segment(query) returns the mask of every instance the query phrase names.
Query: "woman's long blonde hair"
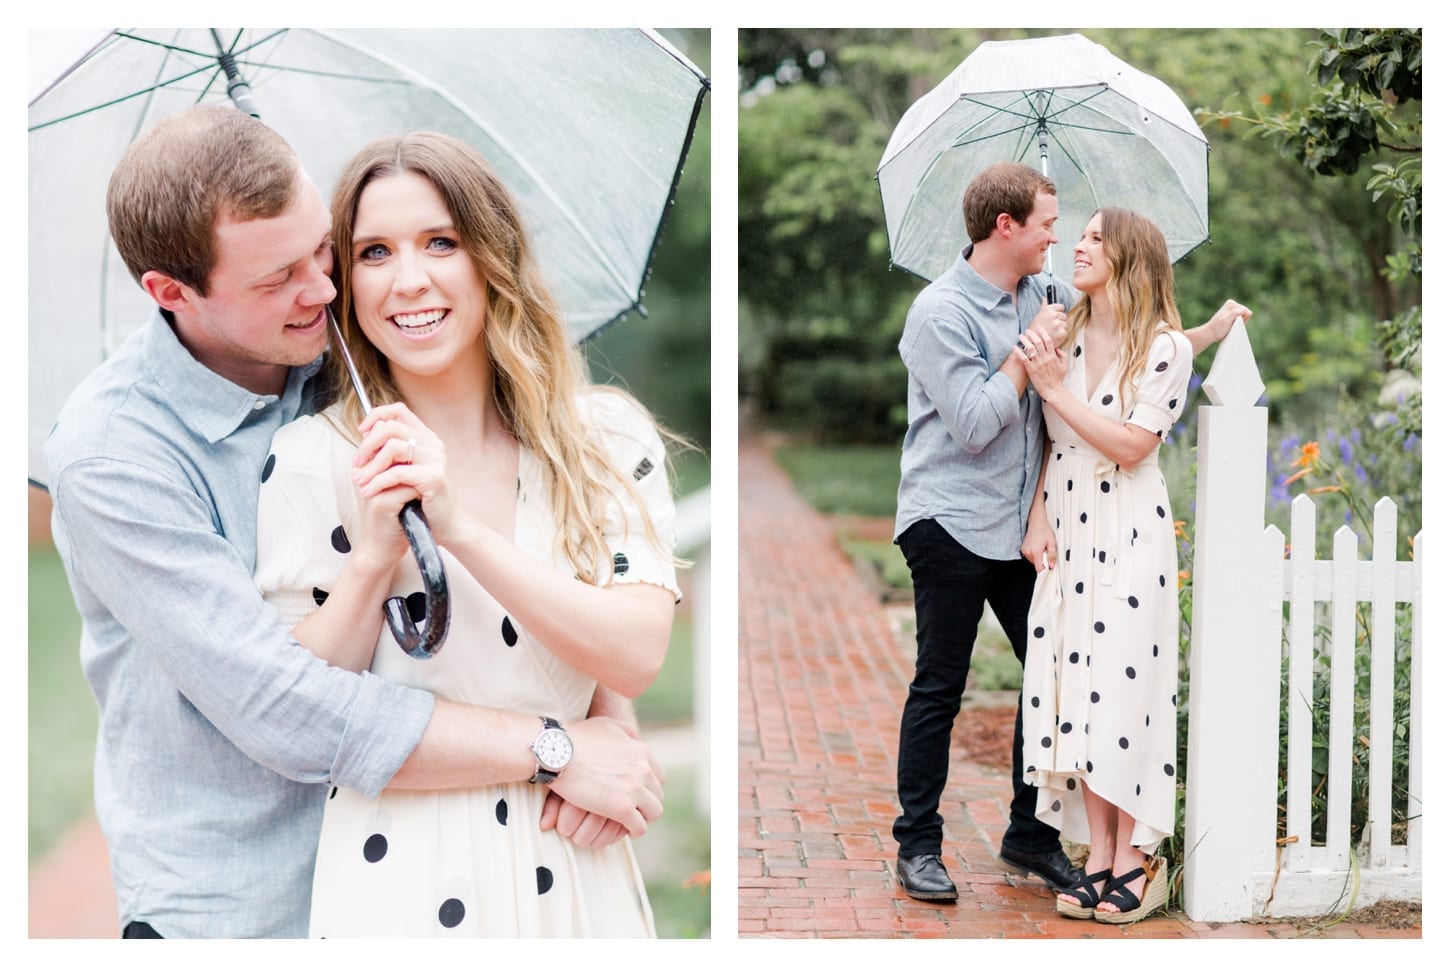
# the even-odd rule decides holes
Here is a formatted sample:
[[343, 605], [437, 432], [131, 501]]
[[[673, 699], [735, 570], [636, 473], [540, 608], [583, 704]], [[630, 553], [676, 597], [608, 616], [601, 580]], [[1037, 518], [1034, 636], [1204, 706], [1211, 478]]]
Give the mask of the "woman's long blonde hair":
[[[1123, 208], [1105, 207], [1095, 213], [1102, 216], [1101, 234], [1109, 271], [1105, 295], [1117, 319], [1120, 353], [1118, 394], [1126, 410], [1129, 404], [1128, 394], [1147, 366], [1150, 347], [1161, 322], [1182, 332], [1182, 322], [1173, 297], [1174, 277], [1166, 241], [1160, 229], [1145, 217]], [[1074, 342], [1092, 315], [1091, 300], [1083, 296], [1069, 312], [1066, 346]]]
[[[681, 565], [656, 532], [633, 480], [611, 466], [601, 445], [585, 430], [577, 399], [585, 391], [616, 393], [644, 413], [644, 407], [620, 390], [590, 384], [580, 350], [572, 345], [563, 319], [536, 264], [512, 196], [483, 157], [466, 142], [430, 131], [377, 139], [362, 149], [343, 170], [331, 201], [337, 296], [334, 308], [361, 380], [374, 406], [400, 400], [387, 359], [362, 333], [351, 299], [352, 236], [359, 198], [368, 184], [380, 178], [413, 171], [436, 187], [450, 214], [462, 247], [474, 262], [486, 288], [486, 319], [482, 335], [493, 372], [493, 398], [507, 430], [543, 464], [558, 527], [557, 548], [583, 580], [602, 585], [612, 578], [611, 556], [601, 529], [614, 488], [623, 489], [637, 504], [649, 539], [662, 554]], [[344, 367], [329, 353], [328, 385], [333, 398], [345, 400], [344, 431], [353, 438], [364, 414]]]

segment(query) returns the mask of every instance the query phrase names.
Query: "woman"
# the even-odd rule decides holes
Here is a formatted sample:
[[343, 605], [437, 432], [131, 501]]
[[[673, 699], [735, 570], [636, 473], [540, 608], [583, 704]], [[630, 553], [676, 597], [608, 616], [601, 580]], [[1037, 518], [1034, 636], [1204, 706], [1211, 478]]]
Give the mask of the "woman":
[[1093, 215], [1074, 251], [1073, 286], [1084, 295], [1069, 313], [1067, 335], [1060, 350], [1027, 333], [1016, 350], [1041, 398], [1050, 444], [1024, 544], [1051, 547], [1033, 594], [1023, 692], [1025, 780], [1039, 787], [1038, 814], [1072, 841], [1089, 843], [1090, 851], [1075, 887], [1058, 895], [1057, 908], [1065, 916], [1115, 923], [1136, 922], [1166, 902], [1168, 877], [1154, 849], [1174, 830], [1178, 661], [1177, 561], [1173, 517], [1156, 455], [1162, 440], [1183, 410], [1193, 353], [1174, 304], [1171, 262], [1163, 235], [1150, 221], [1129, 211], [1106, 207]]
[[[334, 664], [373, 672], [460, 701], [568, 720], [583, 719], [598, 695], [639, 695], [661, 667], [678, 592], [670, 546], [673, 515], [663, 444], [651, 418], [624, 393], [590, 385], [532, 258], [514, 202], [483, 159], [456, 138], [419, 133], [373, 142], [342, 173], [332, 204], [339, 321], [374, 409], [365, 417], [335, 356], [328, 363], [338, 403], [279, 432], [260, 497], [257, 580], [306, 646]], [[326, 805], [314, 881], [310, 931], [313, 936], [653, 936], [652, 915], [630, 844], [617, 823], [573, 815], [573, 842], [542, 826], [547, 784], [522, 782], [459, 792], [385, 791], [375, 799], [335, 787]], [[420, 579], [396, 518], [402, 505], [418, 497], [447, 564], [452, 618], [448, 640], [434, 658], [408, 658], [382, 626], [382, 601], [393, 594], [422, 599]]]

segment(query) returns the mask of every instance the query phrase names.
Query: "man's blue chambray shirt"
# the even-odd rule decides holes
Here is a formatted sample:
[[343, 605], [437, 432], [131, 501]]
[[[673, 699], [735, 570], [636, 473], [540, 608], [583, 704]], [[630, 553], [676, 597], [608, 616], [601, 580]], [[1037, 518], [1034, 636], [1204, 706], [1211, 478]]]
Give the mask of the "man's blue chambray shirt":
[[432, 713], [433, 695], [329, 666], [298, 645], [252, 584], [258, 490], [272, 435], [304, 406], [304, 384], [320, 362], [292, 371], [282, 397], [254, 395], [196, 362], [159, 313], [74, 392], [46, 443], [46, 456], [54, 502], [53, 531], [83, 622], [80, 662], [101, 709], [95, 765], [95, 808], [108, 842], [121, 923], [142, 919], [166, 937], [306, 937], [315, 851], [329, 782], [376, 795], [416, 746]]
[[[967, 261], [969, 245], [948, 271], [920, 292], [908, 313], [898, 350], [908, 369], [907, 430], [903, 445], [895, 527], [897, 537], [917, 521], [934, 518], [957, 542], [982, 558], [1010, 561], [1019, 557], [1042, 460], [1043, 434], [1040, 398], [1030, 384], [1020, 399], [1011, 379], [999, 370], [1022, 331], [1026, 330], [1044, 302], [1046, 277], [1034, 276], [1020, 280], [1015, 297], [983, 279]], [[1059, 302], [1072, 291], [1059, 283]]]

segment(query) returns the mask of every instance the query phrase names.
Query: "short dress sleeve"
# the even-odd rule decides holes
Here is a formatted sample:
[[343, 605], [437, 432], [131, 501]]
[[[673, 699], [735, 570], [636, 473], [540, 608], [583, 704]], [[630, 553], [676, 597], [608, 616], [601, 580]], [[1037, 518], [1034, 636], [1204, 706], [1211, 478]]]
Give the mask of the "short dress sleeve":
[[[308, 416], [285, 426], [274, 436], [272, 448], [264, 466], [258, 504], [257, 551], [253, 582], [290, 628], [296, 625], [320, 607], [342, 570], [349, 549], [348, 527], [338, 495], [333, 463], [339, 458], [347, 460], [351, 449], [322, 416]], [[351, 500], [345, 505], [350, 513], [354, 512]]]
[[[616, 485], [607, 506], [604, 537], [612, 559], [607, 568], [613, 573], [609, 585], [652, 584], [671, 591], [677, 604], [682, 598], [673, 562], [675, 508], [665, 461], [665, 446], [653, 423], [638, 403], [620, 394], [597, 388], [585, 397], [586, 420], [602, 446], [611, 466], [633, 485], [638, 501], [624, 486]], [[646, 525], [645, 514], [661, 546], [657, 548]]]
[[1163, 439], [1185, 409], [1189, 379], [1192, 371], [1192, 348], [1186, 336], [1178, 331], [1166, 329], [1158, 333], [1151, 344], [1146, 368], [1136, 383], [1136, 394], [1126, 422], [1139, 426]]

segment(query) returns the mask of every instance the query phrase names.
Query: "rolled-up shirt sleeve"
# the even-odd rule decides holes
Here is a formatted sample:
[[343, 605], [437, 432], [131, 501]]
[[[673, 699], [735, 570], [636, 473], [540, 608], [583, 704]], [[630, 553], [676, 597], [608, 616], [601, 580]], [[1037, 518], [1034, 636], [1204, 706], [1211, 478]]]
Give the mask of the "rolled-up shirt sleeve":
[[53, 494], [67, 534], [68, 566], [112, 621], [126, 629], [139, 652], [223, 735], [254, 761], [296, 782], [342, 784], [372, 796], [381, 790], [415, 748], [433, 711], [432, 694], [332, 667], [297, 644], [277, 612], [264, 601], [253, 582], [249, 564], [219, 530], [208, 507], [191, 485], [142, 464], [108, 457], [83, 460], [68, 465], [53, 483]]
[[990, 370], [984, 347], [978, 345], [969, 329], [959, 320], [954, 321], [937, 314], [922, 316], [917, 324], [907, 326], [900, 347], [901, 356], [957, 444], [970, 454], [981, 453], [1005, 428], [1020, 422], [1019, 396], [1011, 379], [1001, 372]]

